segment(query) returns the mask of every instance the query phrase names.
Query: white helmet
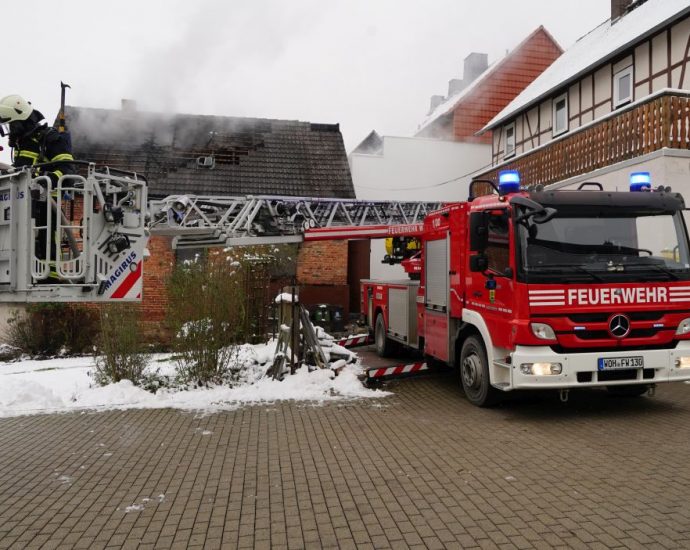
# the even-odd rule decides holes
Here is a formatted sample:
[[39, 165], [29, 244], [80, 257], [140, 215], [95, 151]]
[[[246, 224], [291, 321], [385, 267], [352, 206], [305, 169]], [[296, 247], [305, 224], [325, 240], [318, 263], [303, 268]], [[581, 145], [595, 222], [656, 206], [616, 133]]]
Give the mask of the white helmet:
[[15, 121], [22, 121], [27, 119], [33, 111], [31, 104], [19, 95], [8, 95], [0, 100], [0, 124], [3, 124]]

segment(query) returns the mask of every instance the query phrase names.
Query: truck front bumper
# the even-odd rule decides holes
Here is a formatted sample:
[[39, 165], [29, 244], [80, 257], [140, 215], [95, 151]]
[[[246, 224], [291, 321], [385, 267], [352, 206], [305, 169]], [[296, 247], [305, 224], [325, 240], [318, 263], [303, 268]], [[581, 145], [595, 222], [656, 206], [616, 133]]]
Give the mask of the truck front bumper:
[[[548, 347], [517, 346], [515, 351], [511, 355], [512, 363], [500, 365], [510, 369], [510, 387], [505, 386], [500, 389], [553, 389], [601, 386], [641, 384], [652, 384], [670, 382], [690, 381], [690, 368], [681, 368], [682, 363], [690, 367], [690, 341], [680, 341], [675, 348], [659, 350], [640, 350], [608, 351], [581, 353], [557, 353]], [[599, 365], [601, 359], [629, 358], [630, 357], [643, 357], [643, 368], [627, 368], [600, 370]], [[537, 375], [524, 373], [520, 366], [536, 363], [560, 364], [560, 374]]]

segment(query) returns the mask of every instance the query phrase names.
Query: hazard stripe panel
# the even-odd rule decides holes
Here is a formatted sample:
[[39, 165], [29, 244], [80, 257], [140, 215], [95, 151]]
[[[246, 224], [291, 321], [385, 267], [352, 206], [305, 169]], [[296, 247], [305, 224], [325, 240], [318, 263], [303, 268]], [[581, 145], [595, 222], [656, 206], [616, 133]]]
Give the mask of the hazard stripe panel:
[[113, 299], [120, 299], [125, 297], [129, 291], [139, 279], [142, 274], [142, 260], [137, 265], [136, 270], [132, 272], [124, 279], [120, 285], [114, 292], [111, 297]]
[[389, 367], [372, 369], [368, 370], [368, 378], [378, 378], [390, 376], [395, 376], [414, 373], [428, 370], [428, 366], [426, 362], [421, 362], [404, 365], [401, 365]]
[[362, 335], [360, 336], [351, 336], [338, 340], [336, 343], [341, 346], [346, 348], [353, 347], [361, 345], [365, 345], [373, 341], [369, 335]]

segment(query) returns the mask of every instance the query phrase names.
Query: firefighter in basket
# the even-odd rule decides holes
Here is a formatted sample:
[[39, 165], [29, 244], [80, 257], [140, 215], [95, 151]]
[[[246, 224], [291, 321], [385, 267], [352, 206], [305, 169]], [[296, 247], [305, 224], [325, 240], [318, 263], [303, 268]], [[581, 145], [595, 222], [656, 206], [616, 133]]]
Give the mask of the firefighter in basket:
[[[56, 163], [55, 165], [36, 169], [34, 176], [48, 176], [54, 189], [61, 175], [74, 173], [70, 163], [73, 159], [69, 134], [48, 126], [43, 115], [26, 100], [18, 95], [8, 95], [0, 100], [0, 137], [9, 136], [8, 144], [13, 150], [13, 167], [18, 168], [46, 163]], [[35, 220], [36, 226], [47, 226], [47, 211], [51, 206], [56, 210], [53, 193], [47, 193], [46, 184], [43, 184], [43, 188], [32, 191], [32, 216]], [[54, 282], [56, 277], [55, 264], [58, 248], [55, 238], [51, 238], [49, 245], [45, 228], [37, 232], [35, 243], [35, 254], [40, 259], [46, 259], [48, 245], [50, 248], [50, 275], [49, 282]]]

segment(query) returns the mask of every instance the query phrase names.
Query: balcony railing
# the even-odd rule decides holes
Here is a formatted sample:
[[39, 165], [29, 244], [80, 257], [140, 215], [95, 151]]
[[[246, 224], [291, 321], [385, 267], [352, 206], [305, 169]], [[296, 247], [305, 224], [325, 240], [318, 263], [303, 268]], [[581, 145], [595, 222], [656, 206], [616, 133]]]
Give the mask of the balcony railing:
[[647, 100], [632, 105], [624, 110], [615, 111], [602, 120], [591, 123], [564, 136], [503, 163], [484, 173], [479, 177], [497, 180], [498, 171], [506, 169], [516, 169], [520, 171], [523, 182], [530, 184], [549, 184], [593, 171], [620, 162], [647, 154], [663, 148], [690, 149], [690, 94], [679, 91], [667, 91], [651, 97]]

